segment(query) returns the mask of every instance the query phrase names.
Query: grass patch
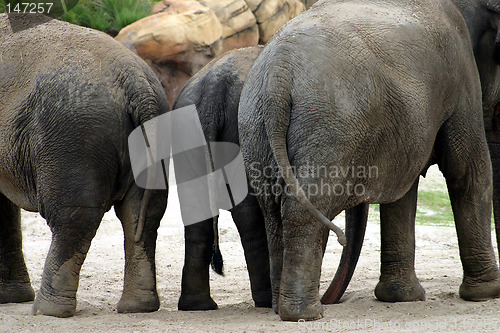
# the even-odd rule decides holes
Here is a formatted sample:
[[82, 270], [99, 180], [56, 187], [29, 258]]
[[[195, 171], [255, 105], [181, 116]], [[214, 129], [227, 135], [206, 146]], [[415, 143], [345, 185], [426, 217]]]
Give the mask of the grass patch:
[[[420, 177], [416, 218], [416, 225], [454, 227], [454, 219], [447, 189], [444, 179], [433, 179], [432, 182], [425, 178]], [[379, 205], [372, 205], [374, 217], [376, 215], [379, 222]]]
[[[445, 181], [441, 175], [438, 176], [434, 175], [428, 178], [420, 178], [418, 196], [416, 219], [416, 225], [434, 226], [455, 227], [454, 218], [448, 193]], [[379, 217], [379, 205], [370, 205], [370, 212], [377, 222], [380, 222]], [[491, 227], [493, 231], [494, 227], [493, 212], [492, 214], [492, 222]]]
[[416, 223], [421, 225], [442, 226], [454, 226], [454, 219], [449, 197], [445, 184], [443, 184], [443, 190], [428, 190], [424, 188], [420, 189], [418, 195], [417, 212]]
[[115, 37], [122, 28], [138, 20], [150, 15], [150, 11], [153, 5], [160, 0], [80, 0], [78, 4], [70, 11], [61, 17], [62, 20], [75, 24], [103, 31]]
[[[80, 0], [72, 9], [58, 19], [78, 25], [87, 27], [105, 32], [112, 36], [116, 36], [121, 29], [126, 26], [151, 14], [150, 12], [153, 5], [161, 0]], [[0, 13], [5, 12], [5, 4], [3, 0], [0, 0]]]
[[[435, 226], [439, 226], [454, 227], [454, 220], [450, 202], [447, 192], [433, 191], [429, 191], [420, 189], [418, 195], [416, 219], [416, 225]], [[372, 216], [376, 217], [377, 222], [380, 222], [379, 211], [380, 213], [379, 204], [370, 206]]]

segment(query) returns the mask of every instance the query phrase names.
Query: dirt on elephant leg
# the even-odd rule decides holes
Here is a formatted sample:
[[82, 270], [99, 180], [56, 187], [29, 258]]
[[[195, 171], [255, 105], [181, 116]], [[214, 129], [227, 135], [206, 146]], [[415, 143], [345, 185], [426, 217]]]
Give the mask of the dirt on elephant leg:
[[282, 224], [281, 218], [277, 209], [269, 208], [264, 213], [267, 238], [269, 251], [269, 262], [271, 282], [272, 300], [272, 307], [275, 313], [279, 314], [279, 300], [281, 279], [283, 264], [283, 247]]
[[104, 213], [102, 208], [47, 206], [45, 215], [52, 232], [52, 242], [45, 263], [41, 285], [33, 305], [33, 314], [40, 314], [59, 317], [69, 317], [75, 315], [76, 305], [76, 294], [79, 282], [79, 276], [81, 268]]
[[133, 185], [123, 200], [115, 205], [115, 210], [118, 217], [121, 220], [125, 238], [124, 246], [125, 248], [125, 265], [123, 294], [117, 306], [117, 312], [122, 313], [151, 312], [159, 309], [160, 303], [156, 287], [155, 255], [156, 245], [157, 231], [161, 219], [165, 210], [167, 195], [166, 191], [153, 190], [148, 205], [144, 228], [140, 240], [137, 242], [134, 240], [140, 208], [144, 190]]
[[[83, 263], [85, 255], [80, 253], [64, 263], [57, 271], [52, 274], [49, 261], [47, 262], [44, 271], [41, 288], [38, 292], [33, 307], [33, 315], [44, 315], [60, 317], [70, 317], [74, 315], [76, 310], [76, 293], [78, 285], [78, 281], [79, 269]], [[47, 280], [46, 276], [51, 276], [50, 283]], [[52, 246], [49, 255], [52, 252]]]
[[421, 301], [425, 300], [425, 292], [418, 279], [415, 272], [415, 223], [418, 183], [418, 178], [411, 189], [401, 198], [393, 203], [380, 205], [381, 232], [381, 273], [379, 282], [376, 287], [375, 294], [378, 300], [389, 302], [402, 302]]
[[283, 268], [281, 278], [279, 301], [279, 314], [281, 319], [286, 321], [315, 320], [323, 317], [323, 308], [320, 302], [319, 293], [319, 285], [324, 247], [328, 233], [328, 229], [316, 221], [313, 216], [299, 207], [297, 201], [291, 199], [282, 204], [283, 218]]

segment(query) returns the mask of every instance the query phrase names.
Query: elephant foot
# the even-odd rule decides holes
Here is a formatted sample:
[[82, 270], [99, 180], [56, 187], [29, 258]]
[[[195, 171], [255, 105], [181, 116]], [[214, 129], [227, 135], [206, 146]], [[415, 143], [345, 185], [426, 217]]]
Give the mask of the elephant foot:
[[379, 281], [375, 289], [375, 295], [378, 300], [385, 302], [400, 302], [425, 301], [425, 291], [419, 282], [418, 279], [414, 278], [409, 281], [400, 280], [384, 281], [385, 282]]
[[183, 294], [182, 293], [178, 303], [178, 310], [185, 311], [197, 311], [210, 310], [214, 310], [218, 309], [218, 306], [214, 300], [210, 296], [205, 294], [203, 295], [190, 295], [188, 296]]
[[319, 300], [311, 304], [304, 306], [303, 304], [295, 302], [286, 301], [285, 302], [283, 296], [280, 301], [279, 310], [279, 315], [282, 321], [296, 321], [303, 320], [308, 321], [320, 319], [323, 317], [323, 308]]
[[74, 315], [76, 310], [76, 298], [64, 298], [62, 302], [50, 301], [43, 296], [39, 291], [34, 302], [32, 311], [34, 315], [44, 315], [58, 317], [70, 317]]
[[32, 287], [30, 283], [16, 281], [12, 281], [8, 283], [0, 283], [0, 304], [9, 303], [20, 303], [33, 301], [35, 298], [35, 294]]
[[469, 301], [485, 301], [494, 298], [500, 297], [500, 278], [496, 278], [492, 280], [478, 279], [474, 279], [466, 277], [461, 285], [459, 289], [459, 296], [463, 299]]
[[134, 294], [124, 293], [121, 298], [117, 305], [117, 313], [138, 313], [153, 312], [158, 310], [160, 306], [160, 303], [158, 295], [156, 291], [148, 291], [150, 292], [139, 294]]
[[266, 308], [270, 308], [273, 306], [272, 297], [272, 293], [270, 289], [268, 290], [258, 292], [254, 292], [252, 293], [252, 297], [255, 303], [255, 307]]

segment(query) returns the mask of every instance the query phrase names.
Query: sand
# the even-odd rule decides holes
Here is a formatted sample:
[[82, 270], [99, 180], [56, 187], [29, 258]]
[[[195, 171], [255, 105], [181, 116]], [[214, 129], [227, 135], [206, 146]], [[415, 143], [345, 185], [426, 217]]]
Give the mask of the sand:
[[[183, 226], [180, 216], [177, 197], [170, 195], [168, 208], [160, 226], [157, 247], [157, 271], [158, 289], [161, 299], [161, 308], [158, 312], [143, 314], [118, 314], [115, 309], [122, 291], [124, 258], [121, 226], [112, 209], [105, 215], [81, 271], [76, 315], [71, 318], [57, 318], [31, 315], [32, 303], [0, 305], [0, 332], [206, 332], [305, 332], [310, 331], [441, 332], [464, 331], [471, 332], [500, 331], [500, 299], [483, 302], [465, 302], [458, 297], [458, 290], [462, 277], [462, 272], [455, 229], [450, 227], [417, 226], [416, 273], [426, 291], [427, 301], [406, 303], [384, 303], [376, 300], [373, 291], [378, 280], [380, 260], [380, 227], [377, 215], [371, 212], [362, 253], [351, 283], [340, 304], [325, 306], [324, 319], [312, 322], [284, 322], [270, 309], [258, 309], [253, 307], [242, 249], [238, 234], [229, 214], [225, 212], [221, 215], [220, 228], [221, 248], [225, 262], [225, 278], [211, 272], [211, 294], [220, 307], [217, 311], [185, 312], [177, 311], [183, 260]], [[45, 257], [49, 247], [51, 235], [44, 219], [35, 213], [23, 212], [23, 245], [27, 264], [35, 291], [39, 288]], [[323, 263], [320, 293], [324, 292], [332, 279], [338, 263], [341, 248], [332, 234]], [[421, 186], [444, 187], [442, 177], [434, 166]], [[335, 221], [340, 225], [344, 222], [340, 215]]]

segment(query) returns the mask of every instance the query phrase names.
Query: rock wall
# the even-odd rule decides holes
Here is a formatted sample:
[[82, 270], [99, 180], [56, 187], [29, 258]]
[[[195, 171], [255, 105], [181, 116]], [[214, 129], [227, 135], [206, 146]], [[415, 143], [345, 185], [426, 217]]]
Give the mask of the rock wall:
[[226, 51], [237, 48], [266, 43], [277, 30], [285, 23], [304, 11], [308, 2], [316, 2], [312, 0], [175, 0], [163, 0], [153, 7], [151, 16], [142, 19], [122, 29], [115, 39], [124, 43], [133, 50], [151, 66], [161, 81], [165, 89], [171, 106], [178, 93], [187, 80], [212, 59]]

